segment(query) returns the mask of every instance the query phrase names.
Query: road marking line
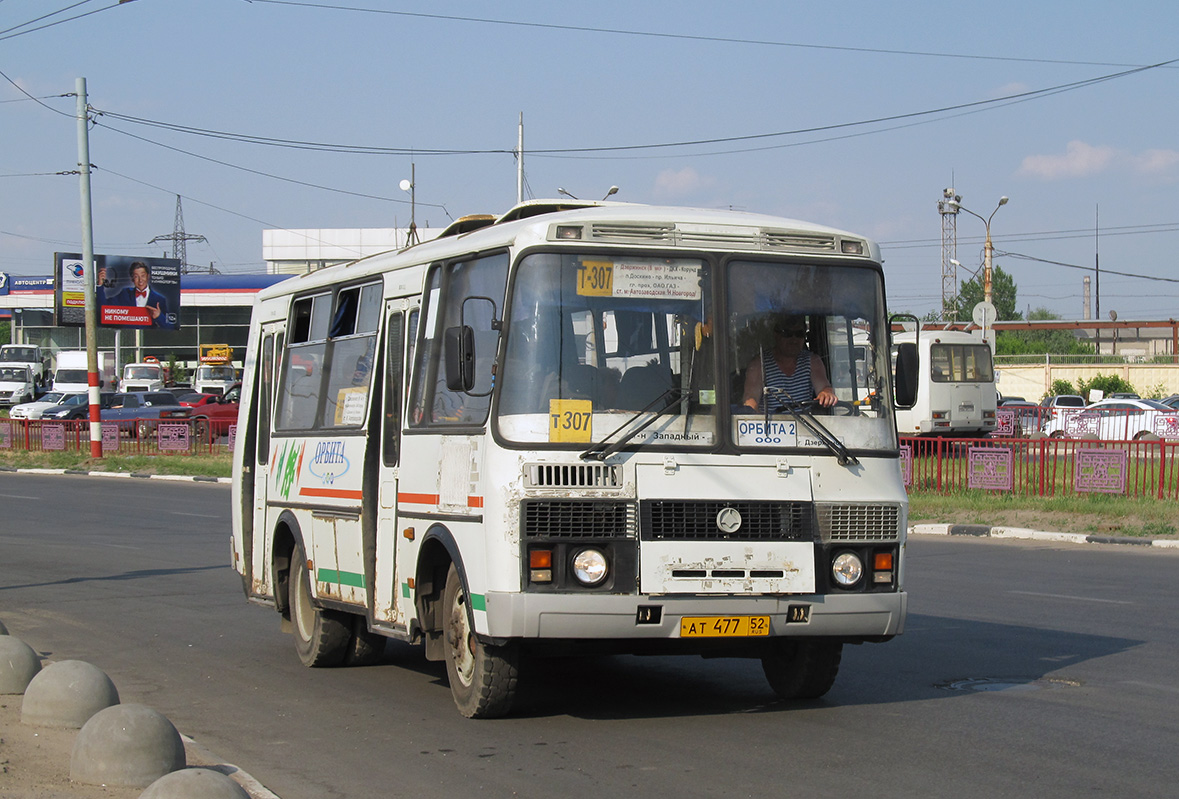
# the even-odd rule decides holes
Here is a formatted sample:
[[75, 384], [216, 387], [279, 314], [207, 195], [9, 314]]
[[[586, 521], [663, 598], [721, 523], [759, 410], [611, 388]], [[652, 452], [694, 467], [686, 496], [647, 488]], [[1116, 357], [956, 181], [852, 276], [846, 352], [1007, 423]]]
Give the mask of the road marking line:
[[1010, 593], [1031, 596], [1060, 599], [1072, 601], [1083, 601], [1101, 603], [1125, 605], [1134, 604], [1130, 601], [1103, 599], [1091, 597], [1034, 592], [1017, 590], [1008, 592]]

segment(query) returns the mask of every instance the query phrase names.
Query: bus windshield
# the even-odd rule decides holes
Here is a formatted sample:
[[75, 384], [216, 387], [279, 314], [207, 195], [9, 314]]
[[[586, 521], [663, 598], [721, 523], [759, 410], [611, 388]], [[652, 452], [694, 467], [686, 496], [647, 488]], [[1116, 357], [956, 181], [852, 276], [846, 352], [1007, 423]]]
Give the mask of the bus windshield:
[[[798, 425], [797, 410], [813, 413], [832, 436], [852, 448], [896, 448], [887, 389], [887, 337], [879, 272], [868, 268], [736, 260], [722, 265], [724, 282], [714, 281], [716, 267], [704, 258], [668, 258], [645, 255], [545, 253], [524, 257], [514, 278], [497, 416], [498, 429], [505, 439], [522, 444], [579, 445], [622, 437], [631, 446], [714, 448], [728, 443], [743, 448], [828, 448], [806, 425]], [[817, 392], [795, 391], [797, 403], [761, 402], [762, 396], [780, 399], [785, 391], [771, 366], [769, 387], [753, 386], [749, 368], [772, 361], [776, 331], [790, 320], [793, 332], [805, 330], [806, 371], [824, 375], [840, 404], [834, 408], [810, 405]], [[727, 325], [714, 318], [716, 285], [726, 286]], [[746, 404], [750, 390], [758, 399]]]
[[717, 441], [714, 347], [705, 329], [711, 318], [712, 294], [709, 266], [700, 258], [565, 254], [534, 254], [523, 259], [515, 277], [498, 420], [504, 437], [522, 443], [578, 444], [600, 440], [637, 413], [685, 391], [689, 399], [632, 440], [636, 443], [669, 443], [709, 447]]

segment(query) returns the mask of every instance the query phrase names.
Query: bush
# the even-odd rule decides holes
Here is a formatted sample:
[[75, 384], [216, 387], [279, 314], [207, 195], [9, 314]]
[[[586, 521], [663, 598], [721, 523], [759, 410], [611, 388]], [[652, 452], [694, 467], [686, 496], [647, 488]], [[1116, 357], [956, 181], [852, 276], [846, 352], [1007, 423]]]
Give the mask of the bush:
[[1103, 391], [1106, 397], [1115, 392], [1124, 392], [1139, 393], [1129, 382], [1117, 375], [1103, 375], [1099, 374], [1089, 381], [1081, 380], [1078, 384], [1078, 394], [1088, 399], [1090, 390], [1095, 389]]
[[1049, 396], [1058, 395], [1076, 394], [1080, 393], [1071, 382], [1063, 379], [1056, 379], [1051, 384], [1045, 397]]

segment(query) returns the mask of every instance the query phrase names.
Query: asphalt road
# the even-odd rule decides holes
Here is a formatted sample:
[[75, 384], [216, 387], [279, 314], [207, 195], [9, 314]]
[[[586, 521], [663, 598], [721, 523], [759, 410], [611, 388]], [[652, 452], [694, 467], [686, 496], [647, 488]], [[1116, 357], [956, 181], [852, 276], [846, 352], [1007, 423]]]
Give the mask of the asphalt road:
[[1179, 552], [1144, 548], [919, 537], [910, 540], [907, 585], [911, 595], [908, 630], [892, 643], [846, 648], [840, 679], [825, 700], [797, 706], [776, 702], [755, 661], [624, 657], [531, 662], [519, 708], [511, 719], [466, 721], [453, 709], [443, 669], [407, 646], [391, 643], [380, 666], [312, 671], [301, 667], [272, 610], [248, 604], [229, 564], [229, 489], [224, 485], [0, 473], [0, 617], [13, 633], [54, 659], [89, 660], [112, 676], [123, 699], [153, 706], [208, 749], [244, 768], [283, 799], [455, 794], [552, 798], [634, 794], [653, 797], [782, 796], [818, 797], [1173, 796], [1179, 780], [1179, 594], [1174, 587]]

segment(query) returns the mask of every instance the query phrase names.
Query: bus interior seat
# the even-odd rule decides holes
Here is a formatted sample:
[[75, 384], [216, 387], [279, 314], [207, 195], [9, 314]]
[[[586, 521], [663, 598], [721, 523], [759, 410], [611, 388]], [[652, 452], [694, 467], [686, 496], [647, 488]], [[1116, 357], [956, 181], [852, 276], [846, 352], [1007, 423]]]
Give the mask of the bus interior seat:
[[624, 373], [619, 383], [617, 403], [620, 409], [637, 411], [643, 409], [660, 395], [672, 388], [672, 384], [667, 373], [654, 364], [631, 368]]

